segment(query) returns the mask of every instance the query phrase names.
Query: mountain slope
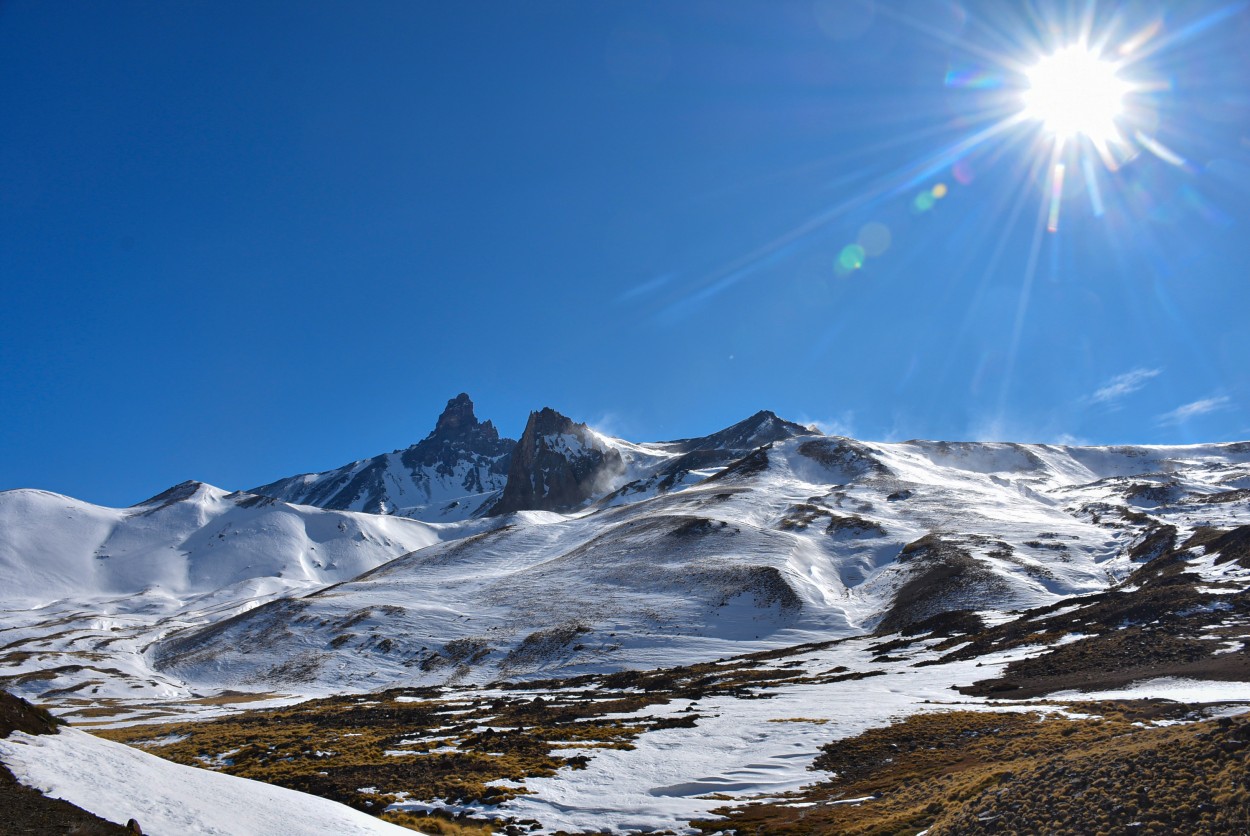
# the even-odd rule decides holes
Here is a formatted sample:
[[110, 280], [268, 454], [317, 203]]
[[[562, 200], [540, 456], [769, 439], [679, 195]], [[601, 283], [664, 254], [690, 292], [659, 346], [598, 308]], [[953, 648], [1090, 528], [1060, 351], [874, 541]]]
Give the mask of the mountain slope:
[[[0, 758], [23, 783], [103, 817], [137, 820], [146, 833], [218, 835], [231, 834], [324, 834], [335, 836], [375, 834], [397, 836], [413, 832], [330, 800], [252, 780], [173, 763], [132, 747], [106, 740], [76, 729], [66, 728], [58, 732], [34, 735], [18, 732], [0, 740]], [[82, 829], [28, 829], [29, 822], [9, 818], [14, 811], [3, 811], [5, 827], [16, 826], [12, 833], [54, 832], [81, 833]], [[126, 828], [116, 827], [108, 832], [134, 832]]]
[[525, 430], [512, 457], [506, 484], [499, 499], [487, 512], [491, 515], [500, 515], [522, 510], [563, 511], [575, 510], [592, 497], [606, 493], [626, 471], [625, 460], [615, 445], [583, 424], [577, 423], [548, 407], [530, 414]]
[[[440, 524], [301, 506], [187, 482], [131, 509], [104, 509], [34, 490], [0, 494], [0, 687], [44, 700], [64, 715], [109, 724], [180, 722], [131, 730], [123, 738], [178, 759], [312, 790], [362, 808], [393, 802], [416, 817], [427, 810], [495, 816], [498, 831], [679, 831], [725, 804], [779, 797], [774, 813], [802, 828], [813, 803], [880, 810], [887, 802], [825, 793], [815, 803], [784, 795], [820, 779], [808, 768], [822, 745], [917, 711], [947, 712], [956, 693], [969, 710], [1015, 700], [1017, 709], [1052, 711], [1078, 691], [1098, 700], [1152, 699], [1143, 716], [1156, 718], [1157, 697], [1250, 705], [1250, 444], [1096, 448], [928, 441], [875, 443], [822, 435], [764, 412], [705, 438], [643, 444], [608, 437], [546, 408], [535, 413], [510, 460], [506, 486], [478, 497], [477, 509], [508, 497], [499, 514]], [[184, 723], [329, 693], [334, 699], [213, 722]], [[447, 412], [435, 434], [451, 435], [476, 422], [468, 408]], [[33, 750], [30, 759], [71, 763], [72, 752]], [[1105, 702], [1072, 707], [1083, 718], [1110, 710]]]
[[185, 682], [152, 671], [143, 650], [166, 633], [212, 623], [282, 596], [305, 592], [347, 579], [438, 540], [448, 532], [412, 520], [298, 506], [251, 494], [229, 493], [198, 482], [187, 482], [132, 508], [104, 508], [41, 490], [0, 491], [0, 687], [31, 697], [149, 700], [189, 696]]
[[479, 422], [468, 394], [463, 393], [449, 400], [434, 429], [425, 439], [403, 450], [351, 463], [334, 470], [285, 478], [253, 489], [252, 493], [329, 509], [362, 511], [378, 514], [396, 514], [429, 521], [462, 520], [474, 514], [504, 486], [514, 441], [500, 436], [490, 420]]
[[[986, 618], [1108, 588], [1134, 571], [1142, 543], [1165, 524], [1187, 533], [1202, 525], [1227, 527], [1250, 522], [1244, 502], [1222, 501], [1250, 478], [1250, 447], [1241, 444], [1186, 448], [1062, 448], [1036, 445], [931, 443], [875, 444], [801, 434], [760, 448], [690, 488], [567, 516], [520, 511], [502, 528], [414, 553], [356, 579], [296, 601], [274, 602], [207, 629], [171, 637], [153, 650], [157, 667], [194, 682], [237, 681], [359, 687], [653, 666], [823, 638], [908, 629], [953, 611], [972, 611]], [[295, 620], [304, 625], [297, 633], [281, 627]]]
[[251, 579], [268, 578], [290, 587], [316, 586], [351, 578], [394, 557], [438, 541], [436, 530], [415, 521], [297, 506], [253, 494], [231, 493], [197, 482], [186, 482], [138, 505], [122, 509], [105, 508], [44, 491], [20, 490], [0, 492], [0, 572], [6, 606], [21, 602], [39, 605], [62, 597], [121, 596], [157, 588], [174, 597], [208, 594]]

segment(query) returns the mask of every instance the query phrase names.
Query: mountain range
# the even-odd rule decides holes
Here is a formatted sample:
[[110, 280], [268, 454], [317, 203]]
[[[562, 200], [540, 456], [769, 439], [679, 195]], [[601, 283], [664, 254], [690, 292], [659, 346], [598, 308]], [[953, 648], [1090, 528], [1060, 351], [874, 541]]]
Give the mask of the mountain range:
[[248, 491], [295, 504], [403, 516], [437, 523], [528, 510], [567, 512], [615, 490], [624, 496], [673, 489], [694, 472], [722, 466], [764, 444], [815, 431], [763, 411], [710, 436], [637, 446], [599, 433], [547, 407], [531, 413], [519, 441], [500, 437], [491, 421], [478, 421], [469, 394], [463, 393], [448, 401], [433, 430], [425, 439], [403, 450], [349, 463], [333, 470], [283, 478]]
[[[189, 480], [128, 508], [105, 508], [37, 489], [0, 492], [0, 689], [41, 702], [62, 717], [133, 745], [129, 750], [85, 734], [0, 737], [0, 755], [13, 773], [106, 818], [121, 805], [166, 828], [193, 805], [199, 822], [242, 821], [207, 789], [206, 769], [278, 783], [433, 833], [460, 826], [465, 815], [492, 832], [723, 832], [726, 815], [804, 833], [803, 816], [899, 829], [890, 805], [862, 793], [845, 798], [839, 782], [862, 766], [904, 785], [934, 751], [962, 765], [976, 762], [970, 728], [994, 749], [1019, 710], [1074, 713], [1037, 762], [1032, 736], [1011, 768], [1037, 775], [1015, 785], [996, 770], [991, 784], [1048, 798], [1054, 781], [1118, 781], [1119, 750], [1171, 736], [1220, 763], [1195, 790], [1171, 766], [1159, 784], [1172, 797], [1218, 798], [1241, 779], [1244, 729], [1223, 718], [1250, 696], [1250, 443], [1099, 447], [952, 441], [871, 442], [823, 434], [764, 410], [710, 435], [656, 443], [617, 439], [545, 407], [531, 413], [519, 440], [503, 439], [464, 394], [450, 400], [429, 435], [407, 449], [237, 492]], [[997, 816], [1036, 824], [1049, 808], [1022, 808], [1002, 792], [936, 784], [905, 818], [915, 830], [958, 818], [945, 832], [987, 832]], [[1161, 805], [1120, 786], [1114, 809], [1077, 793], [1064, 821], [1150, 821], [1173, 832], [1211, 803]], [[301, 832], [343, 832], [344, 811], [301, 818]], [[232, 798], [278, 798], [247, 783], [219, 785]], [[179, 787], [138, 806], [143, 781]], [[386, 832], [383, 820], [350, 818], [359, 832]], [[1105, 735], [1075, 723], [1094, 716], [1113, 722]], [[935, 715], [954, 710], [1001, 713], [948, 721]], [[881, 760], [859, 763], [862, 746], [886, 746]], [[915, 734], [932, 742], [896, 761], [897, 745], [917, 746]], [[1080, 779], [1071, 779], [1073, 758], [1089, 754]], [[99, 781], [80, 766], [99, 763]]]
[[[1199, 531], [1241, 526], [1250, 482], [1250, 445], [1239, 443], [1177, 447], [1083, 447], [965, 442], [867, 442], [827, 435], [764, 411], [708, 436], [640, 444], [604, 435], [547, 407], [531, 413], [519, 442], [501, 438], [464, 393], [450, 400], [429, 436], [405, 450], [235, 493], [190, 481], [128, 509], [105, 509], [37, 490], [0, 493], [0, 555], [7, 623], [20, 622], [25, 651], [37, 648], [8, 679], [33, 697], [75, 688], [85, 680], [112, 693], [118, 681], [74, 666], [83, 641], [100, 641], [120, 658], [125, 688], [167, 693], [248, 684], [314, 692], [655, 666], [828, 637], [913, 629], [951, 612], [973, 612], [982, 621], [1116, 587], [1152, 554], [1169, 552]], [[100, 610], [122, 618], [121, 632], [97, 624]], [[39, 633], [50, 620], [68, 625], [54, 641]], [[52, 677], [30, 678], [48, 667], [62, 670]], [[34, 605], [40, 618], [16, 610]]]

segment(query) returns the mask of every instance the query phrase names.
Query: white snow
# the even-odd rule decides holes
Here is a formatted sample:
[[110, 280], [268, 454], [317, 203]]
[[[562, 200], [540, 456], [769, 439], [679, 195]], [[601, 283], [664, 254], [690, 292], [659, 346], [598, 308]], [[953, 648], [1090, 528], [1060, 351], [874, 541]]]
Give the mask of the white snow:
[[284, 836], [370, 834], [409, 834], [413, 832], [328, 800], [295, 791], [215, 772], [176, 764], [125, 745], [107, 741], [75, 729], [62, 729], [59, 733], [32, 736], [18, 731], [0, 742], [0, 758], [20, 781], [53, 797], [64, 799], [103, 818], [122, 824], [134, 817], [145, 833], [157, 836]]
[[[12, 674], [72, 665], [85, 650], [95, 653], [93, 668], [123, 670], [126, 680], [96, 670], [31, 681], [22, 693], [35, 699], [89, 683], [75, 697], [167, 698], [254, 683], [254, 687], [312, 695], [398, 684], [481, 683], [500, 676], [555, 675], [679, 664], [871, 630], [911, 571], [898, 557], [902, 547], [933, 532], [952, 539], [996, 580], [993, 594], [969, 592], [963, 605], [997, 621], [1016, 611], [1108, 588], [1136, 568], [1123, 553], [1141, 529], [1107, 524], [1082, 508], [1099, 507], [1115, 523], [1128, 479], [1161, 472], [1191, 490], [1209, 492], [1247, 474], [1250, 455], [1235, 445], [1170, 448], [1068, 448], [1034, 445], [910, 442], [887, 444], [804, 436], [772, 445], [764, 471], [691, 484], [662, 495], [649, 490], [571, 515], [533, 511], [496, 519], [429, 526], [403, 519], [253, 501], [201, 485], [180, 502], [107, 510], [39, 491], [0, 493], [0, 639], [32, 654]], [[1200, 525], [1228, 526], [1250, 522], [1244, 503], [1207, 503], [1151, 508], [1153, 517], [1187, 532]], [[592, 433], [576, 442], [614, 447], [628, 463], [625, 478], [643, 477], [674, 458], [665, 445], [638, 445]], [[247, 612], [234, 626], [153, 670], [172, 637]], [[284, 629], [292, 610], [261, 607], [275, 597], [305, 594], [337, 581], [347, 581], [299, 602], [306, 619], [298, 632]], [[1193, 565], [1212, 581], [1250, 581], [1250, 572], [1198, 556]], [[533, 642], [552, 627], [578, 631], [570, 641]], [[830, 519], [855, 517], [868, 526], [826, 533]], [[816, 518], [796, 526], [788, 522], [796, 506], [818, 507]], [[365, 577], [352, 577], [422, 545], [426, 547]], [[802, 452], [814, 440], [833, 456], [827, 460]], [[789, 605], [765, 590], [792, 592]], [[528, 638], [537, 652], [513, 654]], [[298, 670], [296, 681], [271, 673]]]
[[[1030, 654], [1029, 648], [1017, 648], [978, 660], [917, 667], [904, 664], [887, 666], [885, 675], [825, 684], [787, 684], [760, 690], [767, 699], [746, 699], [726, 695], [654, 705], [638, 712], [605, 715], [599, 719], [629, 719], [698, 713], [697, 726], [648, 732], [635, 739], [630, 750], [574, 745], [554, 753], [561, 756], [590, 755], [591, 761], [582, 769], [561, 769], [554, 777], [525, 779], [526, 794], [496, 807], [476, 807], [477, 812], [538, 819], [544, 831], [644, 832], [668, 829], [688, 834], [690, 819], [709, 817], [713, 809], [776, 796], [829, 777], [809, 768], [823, 745], [922, 711], [971, 710], [1063, 712], [1059, 705], [1001, 704], [974, 698], [959, 698], [950, 686], [996, 675], [1007, 662]], [[787, 658], [811, 675], [839, 666], [861, 671], [874, 668], [872, 640], [858, 639]], [[402, 802], [394, 806], [401, 809], [430, 810], [428, 802]], [[923, 650], [908, 655], [911, 662], [934, 658], [936, 654]], [[496, 691], [477, 692], [479, 699], [490, 699]]]
[[145, 702], [191, 696], [183, 681], [152, 670], [142, 651], [160, 636], [230, 618], [276, 598], [307, 593], [361, 573], [459, 532], [403, 519], [291, 505], [246, 494], [232, 494], [202, 483], [185, 483], [163, 498], [129, 508], [105, 508], [43, 491], [19, 490], [0, 492], [0, 644], [19, 658], [4, 671], [11, 676], [54, 670], [55, 676], [12, 685], [9, 689], [35, 699], [49, 692], [99, 699], [112, 698]]
[[287, 586], [320, 585], [351, 578], [392, 558], [441, 540], [438, 530], [414, 521], [292, 505], [247, 494], [232, 494], [201, 483], [186, 483], [176, 498], [119, 509], [99, 507], [45, 491], [17, 490], [0, 492], [0, 584], [4, 589], [2, 604], [39, 608], [64, 597], [125, 596], [156, 589], [174, 596], [204, 595], [263, 577]]
[[1195, 703], [1216, 702], [1245, 703], [1250, 711], [1250, 682], [1204, 680], [1170, 677], [1162, 677], [1138, 681], [1124, 687], [1099, 691], [1085, 692], [1064, 690], [1047, 695], [1049, 699], [1123, 700], [1156, 698]]

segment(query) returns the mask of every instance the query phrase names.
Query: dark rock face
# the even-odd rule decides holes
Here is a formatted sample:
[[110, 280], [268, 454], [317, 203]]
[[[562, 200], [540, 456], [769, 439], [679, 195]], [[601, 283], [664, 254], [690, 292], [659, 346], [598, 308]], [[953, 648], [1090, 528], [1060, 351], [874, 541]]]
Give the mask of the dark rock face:
[[5, 691], [0, 691], [0, 738], [8, 737], [14, 730], [33, 735], [58, 733], [58, 722], [49, 712]]
[[763, 410], [729, 427], [704, 437], [672, 441], [667, 443], [684, 453], [709, 450], [744, 453], [775, 442], [802, 435], [820, 435], [816, 431], [781, 418], [769, 410]]
[[434, 430], [430, 436], [449, 436], [453, 437], [482, 428], [494, 437], [498, 437], [490, 421], [479, 424], [475, 416], [472, 402], [467, 393], [462, 393], [449, 400], [443, 412], [438, 419]]
[[548, 407], [531, 414], [521, 438], [512, 454], [507, 481], [500, 499], [488, 513], [493, 516], [524, 510], [568, 511], [577, 508], [595, 495], [609, 489], [611, 480], [623, 471], [624, 465], [619, 452], [600, 443], [585, 424], [577, 423]]
[[847, 481], [871, 475], [878, 476], [890, 476], [890, 470], [865, 446], [852, 440], [841, 438], [823, 438], [803, 442], [798, 450], [799, 453], [818, 462], [832, 470], [841, 471], [842, 478]]
[[154, 512], [191, 498], [204, 486], [200, 481], [189, 480], [178, 484], [142, 502], [136, 504], [132, 507], [137, 508], [145, 506], [152, 506], [151, 510], [145, 513]]
[[431, 493], [430, 482], [435, 479], [456, 480], [464, 495], [479, 494], [499, 489], [503, 485], [515, 441], [501, 437], [491, 421], [478, 421], [469, 395], [462, 393], [448, 401], [433, 430], [426, 438], [400, 453], [400, 464], [407, 473], [396, 474], [393, 460], [386, 454], [309, 477], [301, 476], [287, 478], [256, 488], [250, 492], [293, 502], [337, 510], [362, 510], [375, 513], [392, 513], [398, 505], [413, 503], [411, 499], [398, 500], [392, 496], [391, 484], [397, 475]]
[[[466, 460], [471, 461], [491, 474], [503, 475], [508, 472], [510, 454], [516, 443], [510, 439], [501, 439], [491, 420], [479, 422], [474, 414], [473, 405], [467, 394], [462, 393], [449, 401], [428, 438], [402, 452], [401, 460], [408, 468], [433, 467], [438, 473], [449, 476], [454, 475], [456, 464]], [[480, 473], [475, 470], [468, 474], [464, 485], [467, 494], [484, 491]]]

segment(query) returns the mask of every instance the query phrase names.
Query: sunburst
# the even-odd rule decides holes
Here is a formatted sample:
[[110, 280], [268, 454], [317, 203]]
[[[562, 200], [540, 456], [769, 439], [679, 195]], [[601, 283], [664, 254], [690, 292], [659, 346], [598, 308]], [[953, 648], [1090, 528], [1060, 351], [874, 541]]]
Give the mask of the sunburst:
[[1077, 136], [1084, 136], [1099, 147], [1122, 139], [1117, 121], [1126, 113], [1126, 97], [1134, 90], [1134, 85], [1120, 76], [1121, 65], [1100, 56], [1097, 52], [1082, 44], [1076, 44], [1059, 49], [1043, 57], [1025, 71], [1028, 87], [1022, 95], [1023, 113], [1026, 118], [1040, 121], [1046, 131], [1055, 137], [1058, 142], [1065, 142]]

